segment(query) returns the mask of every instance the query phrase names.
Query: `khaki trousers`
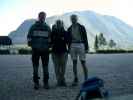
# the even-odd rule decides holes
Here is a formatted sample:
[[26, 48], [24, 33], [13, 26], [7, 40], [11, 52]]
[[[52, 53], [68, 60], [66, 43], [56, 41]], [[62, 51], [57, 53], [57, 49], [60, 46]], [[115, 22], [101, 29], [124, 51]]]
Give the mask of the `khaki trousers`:
[[52, 57], [55, 69], [56, 78], [58, 83], [59, 84], [63, 82], [65, 82], [65, 71], [68, 57], [68, 54], [67, 53], [59, 54], [52, 53]]

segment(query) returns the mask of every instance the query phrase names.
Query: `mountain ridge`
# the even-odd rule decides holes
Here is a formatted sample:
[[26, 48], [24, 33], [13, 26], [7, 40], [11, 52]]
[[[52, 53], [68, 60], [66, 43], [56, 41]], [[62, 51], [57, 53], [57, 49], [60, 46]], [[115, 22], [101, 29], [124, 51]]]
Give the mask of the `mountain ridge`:
[[[85, 27], [87, 31], [88, 40], [91, 50], [95, 49], [94, 48], [94, 43], [95, 35], [97, 35], [101, 33], [103, 33], [105, 37], [109, 41], [111, 39], [112, 39], [117, 43], [117, 47], [120, 48], [128, 49], [133, 47], [133, 27], [132, 27], [119, 19], [113, 16], [104, 15], [96, 13], [92, 11], [76, 11], [74, 12], [66, 13], [61, 15], [48, 17], [46, 20], [46, 21], [50, 26], [50, 27], [54, 24], [57, 19], [59, 19], [63, 20], [65, 28], [66, 30], [71, 24], [70, 19], [70, 15], [75, 14], [78, 16], [79, 22], [80, 23], [85, 26]], [[28, 19], [24, 21], [15, 31], [10, 33], [9, 36], [10, 37], [12, 38], [14, 44], [26, 44], [27, 39], [26, 38], [28, 31], [30, 27], [36, 20], [34, 19]]]

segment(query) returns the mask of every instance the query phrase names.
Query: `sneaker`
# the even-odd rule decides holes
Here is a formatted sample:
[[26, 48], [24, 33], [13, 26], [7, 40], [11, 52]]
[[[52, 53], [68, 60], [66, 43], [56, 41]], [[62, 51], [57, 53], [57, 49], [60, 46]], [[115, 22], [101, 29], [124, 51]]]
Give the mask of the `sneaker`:
[[61, 82], [60, 86], [63, 87], [67, 87], [67, 86], [66, 82], [62, 81], [64, 82]]
[[58, 82], [56, 86], [59, 87], [62, 85]]
[[44, 84], [43, 88], [44, 86], [44, 89], [50, 89], [49, 84]]
[[34, 89], [37, 90], [39, 89], [39, 83], [35, 83], [34, 85]]

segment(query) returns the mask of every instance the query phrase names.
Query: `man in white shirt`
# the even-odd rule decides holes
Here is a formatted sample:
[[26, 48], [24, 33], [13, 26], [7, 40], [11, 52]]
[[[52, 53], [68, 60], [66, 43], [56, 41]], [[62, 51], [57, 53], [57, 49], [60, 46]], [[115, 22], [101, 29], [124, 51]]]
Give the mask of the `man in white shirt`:
[[88, 71], [86, 65], [86, 60], [85, 62], [86, 56], [86, 54], [84, 53], [88, 52], [88, 45], [87, 34], [84, 26], [78, 23], [78, 20], [77, 15], [72, 15], [71, 18], [72, 25], [68, 28], [68, 33], [70, 36], [70, 45], [69, 45], [71, 57], [73, 61], [73, 66], [74, 80], [72, 86], [76, 86], [78, 83], [77, 67], [77, 64], [78, 56], [81, 62], [84, 73], [84, 79], [86, 80], [88, 77]]

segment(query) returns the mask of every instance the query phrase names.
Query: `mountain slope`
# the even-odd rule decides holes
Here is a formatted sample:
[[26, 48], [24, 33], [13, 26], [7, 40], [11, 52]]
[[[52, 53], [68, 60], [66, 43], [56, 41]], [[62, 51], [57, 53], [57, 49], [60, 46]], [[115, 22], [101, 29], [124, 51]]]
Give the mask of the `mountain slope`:
[[[53, 16], [46, 19], [46, 21], [51, 27], [54, 24], [57, 19], [59, 19], [63, 20], [65, 28], [66, 30], [71, 24], [70, 19], [70, 15], [74, 14], [78, 15], [79, 19], [79, 23], [82, 23], [80, 24], [85, 25], [86, 31], [87, 29], [88, 40], [90, 47], [91, 50], [93, 50], [95, 35], [101, 33], [103, 33], [105, 37], [108, 41], [111, 39], [112, 39], [117, 43], [117, 47], [120, 48], [128, 49], [133, 47], [133, 28], [125, 23], [119, 19], [115, 17], [111, 16], [97, 14], [97, 13], [90, 11], [82, 11], [80, 12], [76, 12], [66, 13], [62, 15], [58, 16]], [[35, 19], [29, 19], [31, 20], [26, 20], [14, 31], [9, 34], [9, 35], [12, 39], [14, 44], [25, 44], [26, 42], [26, 37], [29, 29], [32, 24], [35, 23]]]

